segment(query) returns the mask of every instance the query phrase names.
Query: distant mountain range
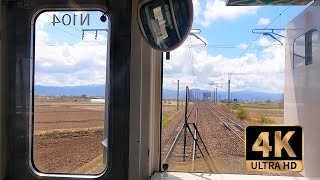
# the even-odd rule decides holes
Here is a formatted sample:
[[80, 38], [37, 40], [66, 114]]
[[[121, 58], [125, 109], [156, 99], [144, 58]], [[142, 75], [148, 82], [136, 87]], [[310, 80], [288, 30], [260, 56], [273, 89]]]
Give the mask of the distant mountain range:
[[[73, 86], [65, 86], [61, 87], [55, 86], [46, 86], [36, 85], [35, 90], [35, 95], [50, 96], [79, 96], [84, 95], [94, 97], [101, 97], [105, 96], [105, 85], [95, 85]], [[283, 99], [283, 93], [270, 93], [266, 92], [248, 91], [232, 91], [231, 94], [231, 99], [237, 99], [240, 101], [248, 100], [255, 101], [269, 100], [276, 101]], [[163, 89], [163, 98], [168, 99], [176, 99], [177, 95], [177, 91], [173, 90]], [[205, 92], [214, 93], [211, 91], [196, 89], [191, 89], [191, 93], [197, 91], [199, 94], [199, 98], [203, 98], [203, 93]], [[227, 99], [227, 91], [218, 91], [218, 96], [220, 100]], [[179, 96], [181, 99], [185, 99], [185, 90], [180, 90], [179, 92], [180, 94]]]
[[105, 85], [94, 85], [74, 86], [65, 86], [61, 87], [55, 86], [46, 86], [36, 85], [35, 88], [35, 95], [50, 96], [80, 96], [84, 95], [89, 96], [101, 97], [105, 96]]
[[[231, 92], [231, 99], [236, 99], [240, 101], [263, 101], [268, 100], [275, 101], [279, 101], [283, 99], [283, 93], [271, 93], [267, 92], [249, 91], [235, 91]], [[176, 99], [177, 95], [177, 91], [175, 90], [168, 90], [164, 89], [163, 92], [163, 98], [170, 99]], [[199, 93], [198, 96], [200, 99], [203, 98], [203, 93], [208, 92], [213, 95], [213, 91], [209, 91], [197, 89], [192, 89], [191, 92], [195, 97], [195, 91]], [[227, 91], [219, 91], [218, 89], [218, 98], [221, 100], [226, 100], [228, 97]], [[181, 99], [185, 99], [185, 90], [180, 90], [179, 92], [179, 96]]]

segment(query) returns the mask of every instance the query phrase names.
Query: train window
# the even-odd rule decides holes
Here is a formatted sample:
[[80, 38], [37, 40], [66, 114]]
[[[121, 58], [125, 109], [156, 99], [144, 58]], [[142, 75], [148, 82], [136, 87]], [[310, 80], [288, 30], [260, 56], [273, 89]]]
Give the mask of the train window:
[[35, 38], [34, 43], [33, 102], [33, 116], [31, 125], [33, 133], [31, 160], [35, 169], [42, 173], [85, 174], [99, 174], [103, 172], [107, 165], [107, 133], [108, 129], [107, 125], [107, 104], [105, 100], [107, 95], [108, 87], [106, 76], [108, 67], [107, 60], [108, 28], [108, 19], [100, 17], [106, 16], [100, 11], [47, 11], [42, 13], [35, 19], [34, 34]]
[[[162, 110], [161, 125], [162, 129], [161, 144], [161, 171], [174, 171], [206, 173], [275, 175], [280, 176], [302, 176], [298, 173], [248, 172], [246, 166], [244, 144], [246, 127], [252, 125], [280, 125], [286, 123], [285, 110], [285, 64], [286, 53], [284, 28], [291, 18], [287, 18], [281, 29], [271, 29], [265, 27], [278, 27], [279, 19], [273, 20], [273, 14], [268, 16], [263, 12], [273, 12], [276, 7], [263, 7], [259, 9], [252, 7], [229, 7], [219, 3], [205, 2], [198, 4], [198, 9], [194, 19], [193, 27], [186, 41], [178, 48], [170, 52], [170, 59], [163, 58]], [[230, 19], [230, 15], [223, 13], [241, 9], [248, 12], [253, 10], [258, 13], [243, 15], [239, 14]], [[288, 9], [281, 7], [282, 11], [287, 11], [292, 14], [300, 13], [298, 8]], [[311, 31], [304, 36], [308, 36], [306, 41], [310, 44], [310, 37], [317, 33]], [[257, 27], [261, 32], [255, 34], [252, 27]], [[221, 11], [216, 10], [218, 4]]]
[[[220, 50], [222, 54], [214, 54], [210, 47], [210, 33], [203, 30], [198, 35], [202, 40], [190, 35], [184, 44], [170, 53], [170, 60], [163, 60], [162, 128], [161, 155], [162, 170], [210, 173], [235, 174], [235, 173], [246, 174], [244, 150], [244, 130], [249, 125], [284, 124], [284, 75], [283, 71], [284, 67], [284, 53], [280, 53], [285, 47], [271, 46], [272, 41], [262, 37], [259, 43], [266, 44], [261, 56], [252, 57], [249, 53], [242, 59], [228, 57], [229, 53], [237, 50], [229, 48]], [[203, 42], [208, 42], [207, 48]], [[201, 33], [208, 33], [204, 37]], [[272, 175], [272, 173], [265, 173], [265, 175]], [[299, 174], [289, 173], [294, 176]], [[227, 72], [233, 72], [227, 76]], [[239, 61], [243, 62], [242, 66]]]
[[317, 30], [313, 28], [304, 34], [300, 36], [294, 40], [293, 55], [293, 68], [297, 68], [309, 65], [313, 63], [313, 59], [315, 56], [315, 50], [313, 50], [318, 42], [318, 37]]

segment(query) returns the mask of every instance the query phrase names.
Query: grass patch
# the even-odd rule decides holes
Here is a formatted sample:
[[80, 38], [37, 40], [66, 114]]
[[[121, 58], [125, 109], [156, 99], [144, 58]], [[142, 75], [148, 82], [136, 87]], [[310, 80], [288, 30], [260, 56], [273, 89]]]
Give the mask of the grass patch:
[[241, 107], [240, 107], [236, 110], [235, 114], [238, 119], [243, 120], [249, 119], [248, 118], [249, 116], [247, 111], [243, 108]]
[[170, 114], [163, 115], [162, 122], [162, 128], [165, 128], [176, 114], [176, 112], [171, 113], [173, 114], [170, 113]]
[[99, 157], [95, 159], [95, 165], [90, 169], [85, 173], [87, 174], [98, 174], [102, 172], [104, 168], [103, 161], [103, 155], [99, 155], [101, 156], [97, 156]]
[[73, 172], [73, 173], [78, 174], [97, 174], [101, 173], [104, 169], [105, 167], [103, 161], [103, 154], [102, 154], [97, 157], [84, 165], [74, 171]]
[[231, 108], [232, 110], [236, 110], [240, 108], [241, 108], [240, 104], [233, 102], [231, 104]]
[[172, 116], [169, 116], [167, 117], [162, 120], [162, 128], [165, 128], [171, 120], [172, 118]]
[[217, 104], [220, 108], [221, 109], [226, 112], [229, 112], [229, 110], [226, 103], [219, 103], [221, 102], [217, 103]]
[[264, 124], [275, 124], [275, 121], [272, 119], [267, 115], [261, 114], [260, 117], [259, 123]]

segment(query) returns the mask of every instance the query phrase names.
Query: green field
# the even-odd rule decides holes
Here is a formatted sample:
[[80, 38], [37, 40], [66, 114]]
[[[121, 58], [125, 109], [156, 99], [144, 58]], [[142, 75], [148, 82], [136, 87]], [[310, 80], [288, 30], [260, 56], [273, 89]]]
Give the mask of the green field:
[[282, 109], [284, 108], [284, 104], [282, 103], [239, 103], [242, 107], [247, 108], [251, 108], [266, 109]]

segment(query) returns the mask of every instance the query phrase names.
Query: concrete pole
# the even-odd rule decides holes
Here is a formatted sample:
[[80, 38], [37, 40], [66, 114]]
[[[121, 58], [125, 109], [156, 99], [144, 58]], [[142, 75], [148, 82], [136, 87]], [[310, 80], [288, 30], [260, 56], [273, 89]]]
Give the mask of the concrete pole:
[[179, 81], [178, 79], [177, 88], [177, 112], [179, 109]]
[[230, 79], [228, 79], [228, 104], [227, 102], [228, 106], [229, 111], [230, 109]]
[[218, 103], [218, 88], [216, 86], [216, 103]]

